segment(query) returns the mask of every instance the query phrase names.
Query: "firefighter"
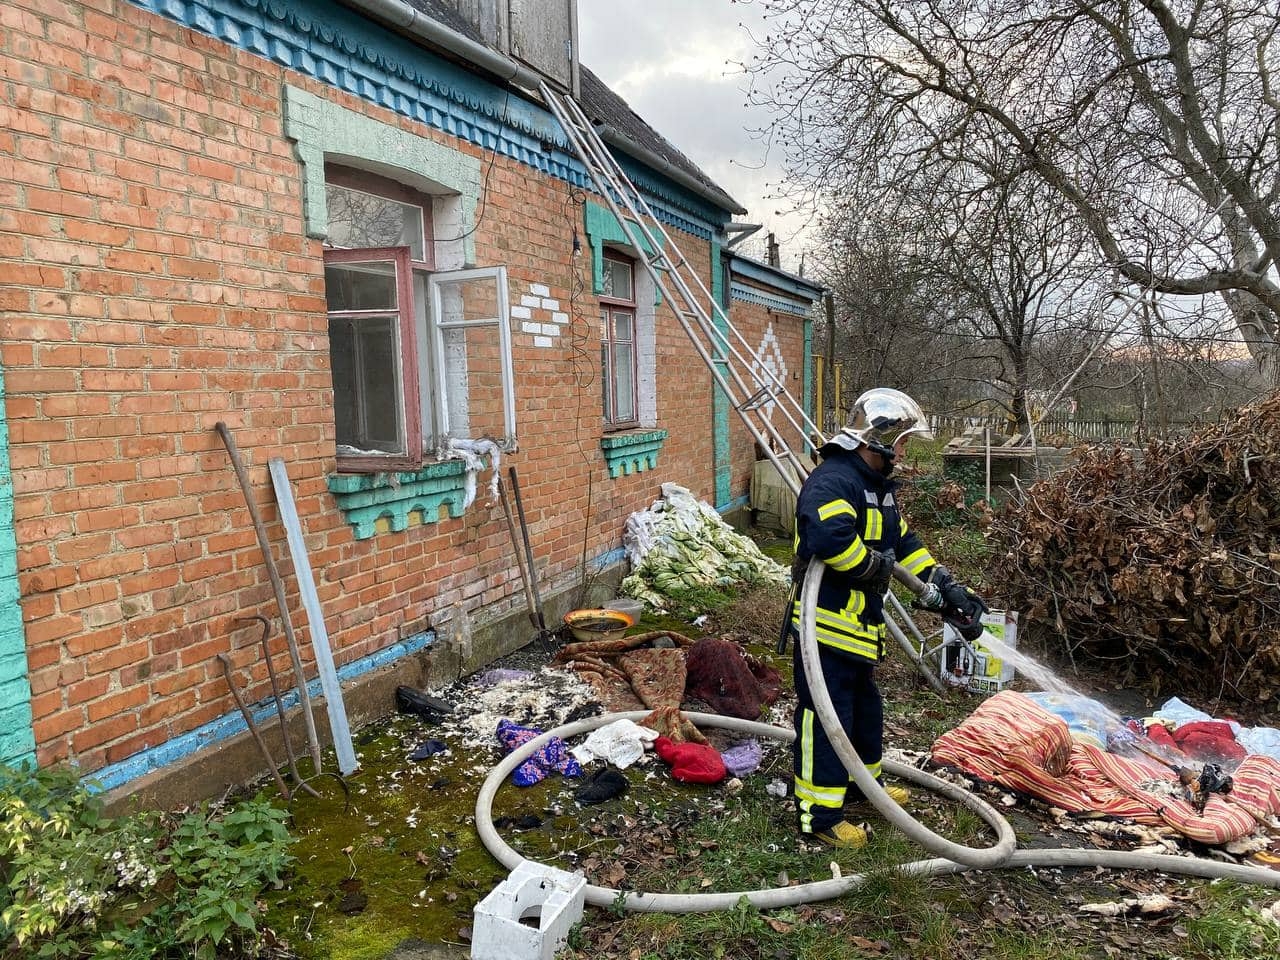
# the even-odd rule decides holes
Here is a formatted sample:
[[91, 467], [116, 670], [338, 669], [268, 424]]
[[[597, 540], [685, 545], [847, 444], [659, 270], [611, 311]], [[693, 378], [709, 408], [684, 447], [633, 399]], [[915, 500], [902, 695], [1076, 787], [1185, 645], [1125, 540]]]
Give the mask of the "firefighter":
[[[849, 423], [818, 450], [823, 460], [801, 487], [796, 510], [796, 561], [793, 570], [797, 584], [812, 556], [827, 564], [817, 597], [816, 636], [823, 676], [839, 721], [871, 775], [880, 778], [882, 749], [882, 698], [874, 678], [875, 665], [884, 655], [886, 631], [882, 605], [896, 561], [936, 589], [927, 590], [927, 604], [951, 622], [980, 630], [979, 618], [987, 609], [983, 601], [938, 564], [898, 511], [892, 472], [910, 436], [933, 439], [926, 417], [915, 400], [897, 390], [877, 387], [862, 394], [853, 406]], [[866, 800], [853, 783], [823, 729], [809, 692], [799, 643], [793, 644], [797, 706], [794, 716], [794, 787], [801, 834], [836, 847], [861, 847], [867, 842], [866, 830], [844, 817], [846, 807]], [[790, 631], [798, 636], [801, 603], [798, 585], [790, 614]], [[907, 789], [889, 785], [885, 791], [899, 804], [907, 802]]]

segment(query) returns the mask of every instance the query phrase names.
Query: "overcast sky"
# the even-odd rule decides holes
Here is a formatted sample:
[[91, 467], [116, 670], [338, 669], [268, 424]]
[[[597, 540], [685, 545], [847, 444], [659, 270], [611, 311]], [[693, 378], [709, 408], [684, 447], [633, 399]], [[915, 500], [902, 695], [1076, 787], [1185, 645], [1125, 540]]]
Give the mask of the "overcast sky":
[[760, 4], [749, 0], [630, 0], [578, 0], [581, 60], [629, 104], [632, 108], [750, 212], [737, 219], [765, 225], [744, 247], [751, 256], [763, 256], [762, 234], [774, 229], [782, 246], [783, 268], [797, 269], [803, 237], [798, 235], [806, 218], [796, 214], [785, 215], [786, 202], [770, 198], [770, 184], [781, 180], [780, 151], [770, 150], [748, 130], [765, 126], [769, 116], [744, 106], [746, 80], [738, 64], [747, 62], [755, 49], [749, 31], [760, 36]]

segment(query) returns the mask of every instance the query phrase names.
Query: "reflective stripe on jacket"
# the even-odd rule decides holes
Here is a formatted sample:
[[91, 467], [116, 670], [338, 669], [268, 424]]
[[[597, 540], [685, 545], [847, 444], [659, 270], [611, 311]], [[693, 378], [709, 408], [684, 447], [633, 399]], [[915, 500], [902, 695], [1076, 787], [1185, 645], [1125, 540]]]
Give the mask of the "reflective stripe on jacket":
[[[869, 467], [856, 452], [835, 451], [814, 470], [799, 492], [796, 514], [796, 555], [803, 562], [816, 555], [827, 565], [817, 599], [816, 641], [856, 657], [877, 661], [883, 656], [885, 631], [882, 596], [868, 595], [857, 584], [870, 568], [869, 552], [892, 549], [898, 562], [919, 577], [936, 563], [898, 511], [895, 494], [898, 484]], [[792, 612], [792, 627], [799, 630], [800, 602], [798, 591]]]

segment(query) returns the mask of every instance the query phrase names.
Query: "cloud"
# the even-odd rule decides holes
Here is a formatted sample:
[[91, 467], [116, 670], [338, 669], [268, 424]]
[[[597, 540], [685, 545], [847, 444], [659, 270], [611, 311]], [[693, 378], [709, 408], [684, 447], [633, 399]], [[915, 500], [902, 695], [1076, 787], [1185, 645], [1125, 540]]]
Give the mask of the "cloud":
[[756, 50], [751, 36], [762, 34], [761, 4], [728, 0], [654, 0], [623, 4], [610, 0], [580, 0], [579, 11], [581, 59], [652, 126], [749, 210], [744, 220], [763, 224], [783, 241], [783, 265], [795, 269], [804, 241], [808, 215], [783, 212], [790, 204], [774, 198], [783, 175], [781, 150], [769, 150], [767, 144], [751, 132], [768, 126], [769, 115], [746, 105], [748, 80], [741, 67]]

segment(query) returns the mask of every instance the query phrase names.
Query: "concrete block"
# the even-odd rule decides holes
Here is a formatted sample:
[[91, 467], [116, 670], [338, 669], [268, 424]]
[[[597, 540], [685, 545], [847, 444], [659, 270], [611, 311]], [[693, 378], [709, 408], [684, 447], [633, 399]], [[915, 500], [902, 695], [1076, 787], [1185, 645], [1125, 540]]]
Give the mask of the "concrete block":
[[566, 941], [570, 930], [583, 916], [586, 881], [583, 876], [524, 861], [500, 884], [475, 906], [473, 915], [472, 960], [553, 960], [557, 951]]

